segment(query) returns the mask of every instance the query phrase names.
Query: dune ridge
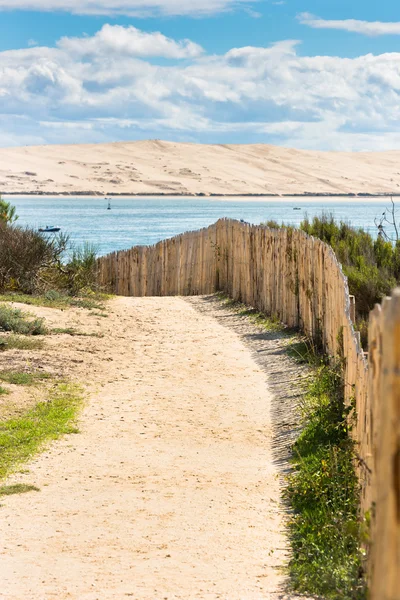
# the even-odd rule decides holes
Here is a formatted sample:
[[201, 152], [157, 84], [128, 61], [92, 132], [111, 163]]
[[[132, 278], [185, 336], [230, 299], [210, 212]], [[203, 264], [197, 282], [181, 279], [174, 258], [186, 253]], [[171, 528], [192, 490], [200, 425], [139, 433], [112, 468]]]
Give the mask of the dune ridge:
[[149, 140], [145, 141], [96, 144], [36, 146], [0, 149], [0, 194], [92, 195], [221, 196], [322, 195], [332, 196], [349, 195], [400, 195], [400, 150], [370, 153], [306, 151], [262, 144], [242, 145], [208, 145]]

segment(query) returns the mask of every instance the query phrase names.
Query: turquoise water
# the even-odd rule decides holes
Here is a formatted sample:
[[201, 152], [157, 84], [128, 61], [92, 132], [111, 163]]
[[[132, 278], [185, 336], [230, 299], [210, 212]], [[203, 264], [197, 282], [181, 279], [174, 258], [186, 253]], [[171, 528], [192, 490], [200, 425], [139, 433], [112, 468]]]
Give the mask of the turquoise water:
[[[8, 198], [16, 207], [19, 218], [18, 224], [31, 226], [36, 228], [48, 225], [60, 226], [63, 232], [69, 233], [73, 241], [78, 244], [87, 241], [96, 245], [99, 254], [103, 255], [115, 250], [127, 249], [135, 245], [144, 245], [151, 244], [189, 230], [194, 230], [210, 225], [223, 216], [242, 220], [255, 224], [271, 219], [289, 224], [298, 225], [306, 213], [311, 217], [325, 211], [332, 212], [336, 218], [348, 221], [355, 226], [362, 227], [375, 235], [374, 218], [381, 215], [386, 206], [390, 205], [390, 199], [379, 199], [291, 198], [250, 199], [176, 198], [132, 198], [116, 197], [111, 200], [111, 210], [107, 211], [107, 202], [104, 198], [92, 197], [33, 197], [13, 196]], [[292, 210], [296, 207], [302, 210]]]

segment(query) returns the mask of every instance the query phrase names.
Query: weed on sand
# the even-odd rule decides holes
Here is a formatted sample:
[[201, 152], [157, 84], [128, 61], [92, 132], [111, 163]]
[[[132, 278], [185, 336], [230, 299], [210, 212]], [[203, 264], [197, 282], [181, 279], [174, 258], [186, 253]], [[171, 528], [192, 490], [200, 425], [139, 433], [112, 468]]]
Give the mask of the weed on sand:
[[7, 305], [0, 306], [0, 331], [16, 333], [26, 335], [45, 335], [47, 332], [43, 319], [38, 318], [30, 319], [27, 314], [18, 309], [13, 308]]
[[44, 448], [46, 444], [65, 434], [77, 433], [76, 422], [79, 409], [83, 403], [82, 390], [77, 386], [70, 383], [59, 383], [50, 390], [47, 400], [38, 404], [20, 417], [11, 419], [0, 424], [0, 478], [4, 478], [22, 464], [28, 460], [36, 453]]
[[75, 307], [101, 311], [105, 310], [105, 303], [111, 296], [99, 293], [95, 293], [80, 297], [74, 297], [63, 294], [55, 290], [51, 290], [41, 295], [32, 295], [17, 293], [12, 293], [0, 295], [0, 302], [16, 302], [34, 306], [40, 306], [52, 308], [63, 309], [71, 307]]
[[4, 371], [0, 373], [0, 380], [7, 383], [14, 385], [32, 386], [41, 381], [50, 379], [51, 375], [47, 373], [39, 372], [12, 371], [11, 371]]
[[31, 491], [35, 491], [37, 492], [41, 490], [37, 487], [29, 484], [15, 484], [11, 485], [6, 485], [0, 486], [0, 496], [6, 496], [26, 493]]
[[17, 350], [38, 350], [43, 349], [44, 343], [42, 339], [33, 338], [28, 336], [6, 335], [0, 335], [0, 352], [3, 351], [16, 349]]
[[92, 337], [103, 338], [105, 334], [99, 333], [90, 333], [82, 332], [73, 328], [69, 327], [70, 328], [56, 328], [52, 329], [52, 333], [56, 335], [64, 334], [77, 337]]
[[224, 307], [232, 310], [242, 317], [248, 317], [252, 323], [270, 331], [279, 331], [289, 333], [289, 330], [281, 323], [277, 317], [267, 315], [253, 308], [246, 305], [239, 301], [231, 299], [224, 292], [220, 292], [216, 295], [221, 301]]
[[97, 295], [93, 297], [81, 298], [70, 298], [70, 306], [75, 307], [82, 308], [90, 310], [98, 310], [102, 311], [106, 309], [104, 302], [108, 297], [104, 295]]

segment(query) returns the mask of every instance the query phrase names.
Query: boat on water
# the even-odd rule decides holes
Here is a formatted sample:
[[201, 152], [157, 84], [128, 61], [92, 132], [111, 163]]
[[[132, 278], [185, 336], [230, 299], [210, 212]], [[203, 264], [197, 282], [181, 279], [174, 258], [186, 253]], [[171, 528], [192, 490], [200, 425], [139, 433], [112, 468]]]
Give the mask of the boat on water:
[[61, 229], [60, 227], [48, 226], [44, 227], [46, 228], [39, 228], [39, 232], [44, 233], [56, 233], [60, 231]]
[[108, 203], [107, 210], [111, 210], [111, 203], [109, 199]]

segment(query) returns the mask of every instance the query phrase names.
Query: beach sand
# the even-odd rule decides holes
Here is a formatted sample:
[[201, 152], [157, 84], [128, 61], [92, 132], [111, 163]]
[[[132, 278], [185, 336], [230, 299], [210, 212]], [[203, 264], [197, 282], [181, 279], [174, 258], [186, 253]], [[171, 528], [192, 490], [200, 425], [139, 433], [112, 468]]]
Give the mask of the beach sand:
[[400, 151], [367, 153], [323, 152], [299, 150], [260, 144], [248, 145], [206, 145], [150, 140], [146, 141], [83, 145], [57, 145], [0, 149], [0, 193], [6, 194], [137, 195], [282, 195], [315, 194], [339, 195], [344, 194], [400, 194]]

